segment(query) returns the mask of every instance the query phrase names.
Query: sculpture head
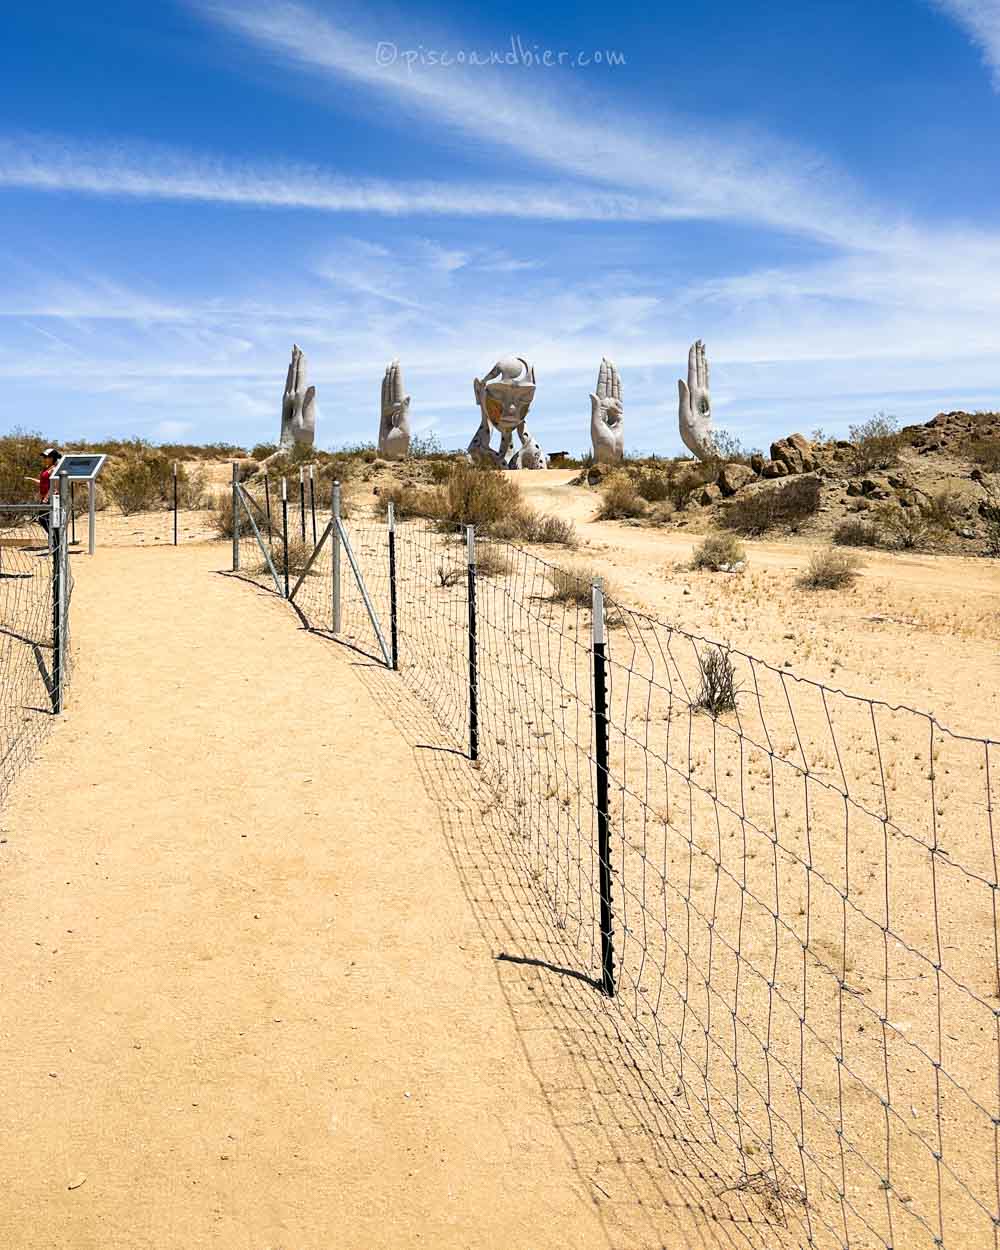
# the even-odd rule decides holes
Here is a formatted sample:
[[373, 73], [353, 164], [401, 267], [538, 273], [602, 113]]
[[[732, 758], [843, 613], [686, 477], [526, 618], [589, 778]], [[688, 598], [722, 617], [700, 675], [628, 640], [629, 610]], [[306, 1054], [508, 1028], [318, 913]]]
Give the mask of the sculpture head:
[[522, 357], [505, 357], [498, 361], [484, 379], [474, 379], [474, 393], [485, 423], [503, 434], [509, 434], [522, 427], [535, 392], [535, 379], [533, 367]]

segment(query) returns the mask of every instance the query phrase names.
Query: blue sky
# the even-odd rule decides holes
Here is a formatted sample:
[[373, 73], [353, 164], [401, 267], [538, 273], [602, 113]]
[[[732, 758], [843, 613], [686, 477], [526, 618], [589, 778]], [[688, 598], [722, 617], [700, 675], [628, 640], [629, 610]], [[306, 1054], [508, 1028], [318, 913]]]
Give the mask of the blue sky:
[[[677, 453], [677, 386], [693, 338], [708, 342], [716, 423], [756, 446], [794, 430], [839, 432], [880, 409], [917, 422], [951, 407], [1000, 408], [1000, 166], [1000, 0], [834, 0], [786, 5], [722, 1], [712, 6], [453, 5], [215, 0], [74, 4], [41, 0], [8, 10], [0, 59], [0, 377], [6, 425], [39, 428], [56, 438], [141, 435], [156, 440], [252, 442], [277, 437], [284, 375], [293, 340], [306, 350], [320, 403], [319, 443], [327, 447], [376, 436], [381, 375], [391, 357], [401, 358], [414, 426], [464, 446], [477, 424], [471, 381], [509, 351], [534, 361], [539, 387], [529, 424], [545, 448], [579, 450], [589, 443], [589, 398], [602, 354], [614, 358], [623, 376], [627, 447]], [[509, 53], [513, 46], [563, 64], [469, 64]]]

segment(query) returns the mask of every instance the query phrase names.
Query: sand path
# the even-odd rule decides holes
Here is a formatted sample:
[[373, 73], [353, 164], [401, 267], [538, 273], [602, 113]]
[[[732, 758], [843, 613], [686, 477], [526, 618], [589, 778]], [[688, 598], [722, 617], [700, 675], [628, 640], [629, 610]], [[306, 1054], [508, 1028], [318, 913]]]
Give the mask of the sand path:
[[601, 1219], [529, 1063], [491, 951], [442, 842], [440, 821], [412, 749], [396, 736], [350, 654], [302, 631], [284, 604], [220, 575], [225, 547], [105, 551], [79, 567], [73, 622], [79, 657], [68, 711], [11, 795], [0, 848], [2, 1050], [7, 1079], [0, 1151], [0, 1244], [8, 1248], [318, 1250], [383, 1247], [590, 1247], [610, 1244]]

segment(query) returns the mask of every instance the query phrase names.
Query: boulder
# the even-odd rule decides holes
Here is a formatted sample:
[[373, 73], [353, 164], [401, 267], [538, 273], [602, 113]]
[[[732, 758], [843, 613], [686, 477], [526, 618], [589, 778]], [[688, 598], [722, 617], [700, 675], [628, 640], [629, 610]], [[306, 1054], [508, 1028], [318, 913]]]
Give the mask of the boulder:
[[698, 503], [703, 506], [708, 506], [719, 501], [723, 497], [723, 493], [719, 485], [715, 483], [709, 483], [696, 492], [696, 498]]
[[771, 459], [765, 461], [762, 468], [761, 473], [763, 477], [768, 479], [781, 477], [787, 475], [789, 471], [787, 464], [780, 460]]
[[861, 497], [864, 493], [861, 483], [853, 480], [849, 482], [846, 493], [851, 497]]
[[753, 453], [750, 458], [750, 466], [753, 472], [758, 475], [762, 473], [765, 463], [765, 458], [759, 453]]
[[785, 464], [790, 473], [813, 472], [818, 464], [812, 443], [800, 434], [796, 433], [772, 443], [770, 449], [771, 459]]
[[755, 480], [756, 475], [751, 467], [737, 463], [727, 463], [721, 468], [718, 479], [718, 484], [724, 496], [731, 496], [735, 494], [750, 482]]

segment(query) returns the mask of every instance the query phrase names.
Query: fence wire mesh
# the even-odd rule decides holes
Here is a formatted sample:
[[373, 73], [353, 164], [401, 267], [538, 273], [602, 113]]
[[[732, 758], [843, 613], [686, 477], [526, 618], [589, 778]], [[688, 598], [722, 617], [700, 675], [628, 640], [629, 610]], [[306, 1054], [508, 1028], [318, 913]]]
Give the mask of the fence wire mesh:
[[[56, 669], [53, 564], [45, 526], [50, 514], [48, 506], [0, 506], [0, 708], [0, 802], [5, 799], [10, 785], [51, 723]], [[70, 571], [59, 624], [65, 629], [63, 681], [68, 680], [71, 651], [68, 644], [69, 602], [73, 577]]]
[[[831, 689], [608, 600], [606, 605], [611, 849], [615, 994], [608, 1007], [729, 1162], [726, 1170], [805, 1246], [994, 1248], [1000, 1245], [1000, 1014], [996, 828], [1000, 743], [953, 734], [928, 714]], [[596, 807], [591, 583], [506, 542], [477, 541], [475, 588], [480, 779], [511, 818], [510, 856], [544, 901], [548, 920], [578, 952], [581, 971], [601, 983]], [[396, 526], [399, 672], [457, 747], [470, 741], [469, 584], [464, 536], [412, 522]], [[385, 631], [389, 622], [388, 533], [384, 523], [347, 522], [370, 601]], [[345, 558], [341, 562], [340, 638], [378, 658], [373, 625]], [[333, 633], [331, 558], [326, 550], [296, 596], [301, 614], [312, 627]]]

